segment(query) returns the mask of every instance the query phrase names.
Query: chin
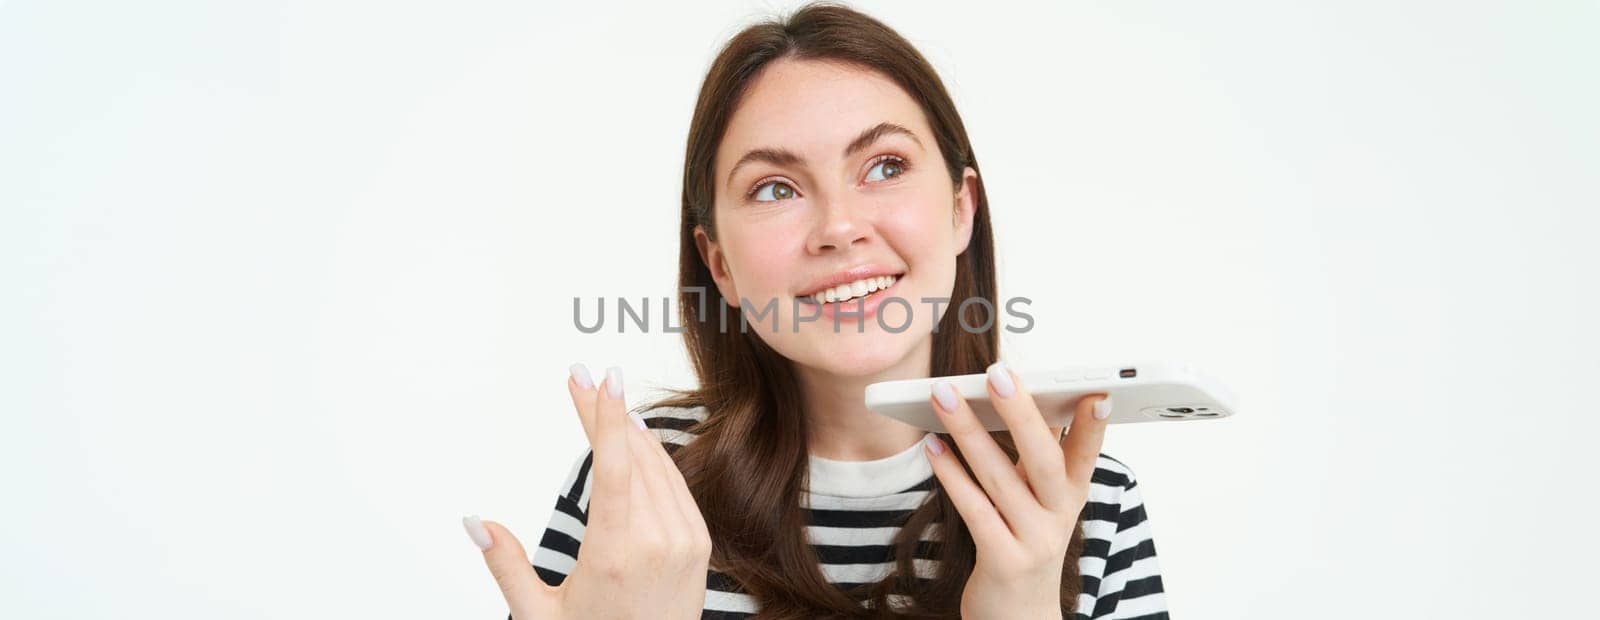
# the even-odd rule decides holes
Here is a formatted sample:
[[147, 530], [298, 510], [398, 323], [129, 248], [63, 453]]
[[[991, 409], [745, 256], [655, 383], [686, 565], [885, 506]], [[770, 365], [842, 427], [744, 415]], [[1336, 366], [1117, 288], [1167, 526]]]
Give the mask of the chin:
[[842, 338], [833, 338], [817, 347], [808, 347], [806, 359], [796, 360], [816, 370], [839, 376], [855, 377], [877, 375], [900, 363], [916, 343], [909, 332], [900, 334], [868, 332], [864, 334], [845, 333]]

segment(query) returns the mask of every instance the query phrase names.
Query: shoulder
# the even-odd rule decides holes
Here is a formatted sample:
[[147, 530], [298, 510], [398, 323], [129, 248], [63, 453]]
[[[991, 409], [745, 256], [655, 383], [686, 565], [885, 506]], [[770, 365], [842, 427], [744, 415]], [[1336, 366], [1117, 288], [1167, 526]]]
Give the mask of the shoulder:
[[1097, 458], [1095, 469], [1092, 475], [1091, 484], [1125, 489], [1132, 488], [1136, 483], [1136, 479], [1132, 469], [1124, 462], [1101, 452]]
[[[1091, 477], [1088, 500], [1085, 510], [1085, 518], [1109, 521], [1125, 524], [1131, 520], [1142, 520], [1142, 498], [1134, 471], [1124, 462], [1103, 453], [1098, 456], [1095, 469]], [[1141, 510], [1139, 515], [1125, 514], [1130, 510], [1137, 508]]]
[[[689, 408], [648, 406], [635, 412], [645, 421], [647, 427], [662, 443], [666, 444], [669, 453], [698, 437], [691, 429], [706, 418], [708, 412], [702, 407]], [[573, 460], [562, 486], [562, 495], [577, 505], [586, 506], [590, 474], [593, 464], [593, 449], [588, 445]]]
[[1126, 463], [1102, 453], [1098, 458], [1091, 482], [1090, 495], [1081, 518], [1084, 546], [1078, 562], [1083, 585], [1079, 600], [1079, 610], [1093, 610], [1077, 617], [1116, 617], [1167, 618], [1167, 608], [1163, 582], [1152, 531], [1134, 472]]
[[638, 411], [638, 415], [643, 419], [648, 429], [666, 444], [680, 446], [687, 444], [698, 436], [694, 428], [707, 418], [708, 413], [705, 407], [646, 406]]

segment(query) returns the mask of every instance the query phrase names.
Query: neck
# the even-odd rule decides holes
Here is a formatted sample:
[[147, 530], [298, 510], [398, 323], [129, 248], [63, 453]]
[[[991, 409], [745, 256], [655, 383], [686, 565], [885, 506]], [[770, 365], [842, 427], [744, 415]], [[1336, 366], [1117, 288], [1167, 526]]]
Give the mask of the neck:
[[812, 456], [847, 461], [877, 460], [903, 452], [920, 440], [926, 431], [892, 418], [872, 412], [865, 407], [864, 395], [865, 387], [873, 382], [928, 377], [931, 359], [932, 338], [928, 337], [898, 363], [878, 373], [858, 376], [839, 375], [796, 364], [796, 375], [804, 400], [804, 413], [807, 417], [809, 451]]

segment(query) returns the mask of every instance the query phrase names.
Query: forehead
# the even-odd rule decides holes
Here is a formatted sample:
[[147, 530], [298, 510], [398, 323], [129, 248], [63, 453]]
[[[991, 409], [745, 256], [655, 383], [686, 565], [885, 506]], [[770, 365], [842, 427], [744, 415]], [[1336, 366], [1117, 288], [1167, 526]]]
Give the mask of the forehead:
[[725, 179], [735, 160], [749, 149], [772, 147], [793, 150], [815, 164], [838, 157], [844, 146], [863, 130], [882, 122], [900, 124], [917, 133], [923, 144], [932, 144], [932, 136], [920, 107], [899, 85], [880, 73], [843, 63], [814, 60], [796, 60], [785, 58], [768, 64], [750, 85], [729, 123], [717, 153], [717, 178]]

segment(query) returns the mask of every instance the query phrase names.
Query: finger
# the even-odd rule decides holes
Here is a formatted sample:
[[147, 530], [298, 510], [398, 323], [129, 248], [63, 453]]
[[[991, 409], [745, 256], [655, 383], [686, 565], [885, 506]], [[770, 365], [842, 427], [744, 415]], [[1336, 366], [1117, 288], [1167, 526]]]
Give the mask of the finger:
[[1029, 391], [1003, 361], [997, 361], [988, 368], [988, 388], [994, 408], [1006, 423], [1018, 452], [1020, 465], [1027, 472], [1030, 487], [1039, 503], [1046, 508], [1055, 509], [1063, 507], [1069, 500], [1061, 448], [1058, 434], [1052, 435]]
[[1061, 443], [1066, 465], [1065, 473], [1071, 482], [1087, 488], [1102, 448], [1107, 420], [1096, 415], [1097, 411], [1108, 415], [1112, 404], [1110, 395], [1086, 395], [1077, 402], [1073, 421]]
[[677, 508], [683, 517], [683, 522], [687, 533], [691, 535], [702, 535], [705, 531], [705, 524], [681, 471], [671, 455], [666, 450], [665, 445], [652, 430], [650, 436], [656, 439], [653, 443], [653, 452], [662, 465], [662, 471], [666, 473], [668, 487]]
[[628, 413], [629, 422], [639, 428], [629, 434], [637, 475], [642, 479], [653, 514], [648, 526], [672, 535], [680, 533], [686, 528], [684, 517], [671, 490], [667, 472], [663, 470], [660, 460], [654, 453], [657, 449], [651, 444], [658, 444], [656, 436], [646, 429], [641, 417], [634, 413]]
[[507, 529], [494, 521], [484, 521], [475, 515], [463, 518], [463, 524], [469, 536], [483, 553], [485, 562], [500, 588], [508, 606], [514, 610], [532, 609], [538, 604], [548, 588], [537, 576], [520, 541]]
[[637, 432], [623, 412], [622, 381], [620, 368], [607, 368], [605, 381], [596, 389], [593, 404], [596, 437], [593, 443], [593, 460], [591, 471], [594, 486], [590, 496], [587, 529], [612, 533], [602, 540], [617, 541], [627, 530], [627, 518], [631, 505], [631, 492], [634, 469], [627, 433]]
[[930, 433], [924, 438], [925, 450], [941, 487], [957, 509], [972, 535], [976, 545], [982, 548], [990, 548], [1015, 540], [1015, 536], [982, 489], [972, 480], [957, 458], [937, 435]]
[[663, 463], [663, 469], [667, 472], [670, 484], [680, 510], [684, 516], [685, 532], [696, 543], [699, 554], [696, 559], [703, 563], [709, 561], [709, 555], [712, 550], [712, 544], [704, 518], [677, 464], [666, 450], [664, 444], [656, 442], [656, 451]]
[[646, 556], [642, 550], [660, 550], [667, 534], [661, 524], [662, 518], [658, 500], [652, 497], [645, 469], [650, 462], [641, 457], [645, 455], [637, 428], [628, 428], [629, 449], [633, 451], [634, 472], [630, 491], [632, 500], [626, 537], [628, 543], [626, 551], [631, 583], [637, 583], [640, 592], [659, 591], [658, 584], [666, 583], [672, 576], [659, 569], [664, 565], [657, 564], [660, 558]]
[[1043, 509], [1028, 487], [1017, 474], [1014, 462], [996, 443], [988, 431], [947, 380], [936, 381], [930, 398], [948, 433], [952, 437], [984, 491], [1009, 522], [1013, 523]]
[[[672, 571], [676, 578], [672, 580], [675, 591], [695, 592], [704, 588], [710, 544], [703, 522], [697, 521], [698, 511], [677, 466], [665, 449], [659, 436], [644, 423], [641, 413], [632, 413], [640, 422], [648, 453], [646, 457], [656, 463], [667, 499], [663, 502], [660, 512], [673, 523], [664, 533], [682, 550], [682, 554], [675, 554], [671, 561], [679, 569]], [[700, 618], [702, 604], [685, 599], [681, 618]]]
[[568, 389], [586, 436], [592, 447], [596, 439], [596, 428], [594, 422], [594, 414], [596, 389], [587, 367], [580, 363], [574, 363], [569, 369]]
[[658, 501], [652, 496], [644, 465], [651, 462], [640, 458], [645, 454], [640, 444], [637, 429], [628, 429], [628, 448], [632, 453], [631, 457], [635, 465], [630, 484], [631, 507], [628, 517], [629, 536], [631, 540], [653, 539], [657, 538], [661, 529]]
[[[686, 591], [698, 591], [704, 588], [712, 545], [705, 523], [696, 503], [677, 465], [660, 441], [653, 446], [669, 479], [669, 485], [683, 519], [684, 528], [681, 533], [692, 545], [692, 563], [681, 575], [681, 587]], [[702, 605], [689, 599], [683, 618], [700, 618]]]

